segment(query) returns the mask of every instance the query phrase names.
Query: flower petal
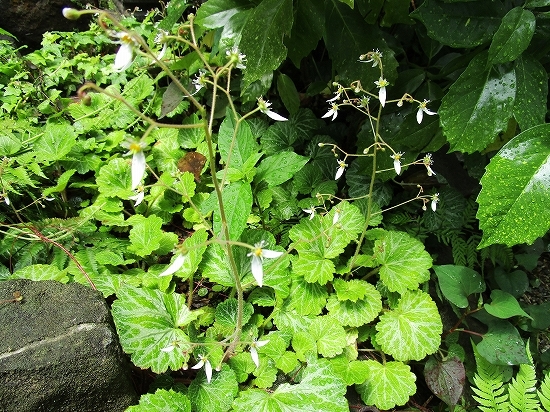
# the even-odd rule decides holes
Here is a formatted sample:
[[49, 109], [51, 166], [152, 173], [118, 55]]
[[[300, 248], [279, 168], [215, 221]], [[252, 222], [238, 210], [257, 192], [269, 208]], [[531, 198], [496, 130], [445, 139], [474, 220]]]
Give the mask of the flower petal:
[[393, 164], [394, 166], [395, 171], [397, 175], [400, 175], [401, 171], [401, 163], [399, 159], [395, 159]]
[[419, 108], [417, 111], [416, 117], [418, 125], [419, 123], [420, 125], [423, 119], [423, 112], [422, 108]]
[[386, 98], [386, 89], [385, 87], [381, 87], [379, 90], [379, 100], [383, 108], [385, 106]]
[[287, 121], [288, 119], [270, 110], [265, 111], [265, 113], [267, 116], [276, 121]]
[[132, 45], [127, 43], [123, 43], [119, 49], [115, 57], [114, 65], [113, 66], [114, 70], [120, 72], [126, 70], [132, 64], [133, 58], [133, 50]]
[[262, 257], [266, 258], [273, 259], [280, 257], [284, 252], [262, 249]]
[[179, 254], [177, 256], [167, 269], [160, 274], [159, 273], [159, 277], [167, 276], [171, 275], [179, 270], [183, 265], [185, 261], [187, 255]]
[[201, 360], [195, 365], [190, 369], [198, 369], [202, 368], [205, 363], [205, 361], [202, 357]]
[[131, 169], [132, 179], [132, 185], [131, 189], [134, 190], [138, 187], [143, 177], [145, 172], [146, 164], [145, 156], [143, 151], [138, 151], [133, 154]]
[[252, 255], [251, 270], [252, 274], [258, 285], [258, 286], [262, 287], [263, 285], [263, 267], [261, 258], [255, 255]]
[[256, 347], [255, 346], [251, 346], [250, 349], [250, 354], [253, 361], [257, 368], [259, 367], [259, 358]]
[[343, 175], [345, 168], [346, 167], [339, 167], [337, 170], [335, 177], [335, 180], [337, 180]]
[[204, 365], [205, 375], [206, 373], [207, 382], [210, 383], [212, 378], [212, 374], [213, 370], [209, 360], [206, 360]]

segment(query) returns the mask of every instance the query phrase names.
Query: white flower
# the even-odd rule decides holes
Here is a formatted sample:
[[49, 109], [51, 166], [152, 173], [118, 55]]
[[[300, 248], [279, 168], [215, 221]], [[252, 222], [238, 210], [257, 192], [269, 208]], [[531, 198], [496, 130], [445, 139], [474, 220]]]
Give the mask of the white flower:
[[226, 51], [226, 54], [231, 62], [235, 63], [236, 67], [240, 69], [245, 69], [246, 67], [244, 63], [246, 62], [246, 55], [242, 54], [239, 50], [237, 46], [233, 46], [232, 49]]
[[327, 100], [328, 103], [332, 103], [340, 99], [341, 95], [344, 90], [344, 88], [339, 84], [335, 82], [334, 84], [333, 82], [333, 86], [338, 86], [338, 89], [333, 98]]
[[140, 185], [135, 191], [136, 194], [133, 196], [131, 196], [128, 198], [135, 201], [134, 207], [137, 207], [144, 199], [144, 190], [143, 186]]
[[394, 168], [397, 175], [400, 175], [401, 171], [401, 159], [404, 154], [403, 152], [399, 152], [389, 156], [394, 159]]
[[427, 100], [424, 100], [419, 106], [417, 113], [417, 121], [419, 125], [421, 123], [423, 118], [423, 114], [425, 113], [428, 115], [436, 115], [437, 113], [432, 111], [427, 108], [427, 104], [431, 101]]
[[335, 179], [336, 180], [338, 180], [343, 174], [345, 170], [345, 169], [348, 165], [343, 161], [338, 160], [338, 164], [339, 166], [336, 172]]
[[437, 207], [437, 203], [439, 202], [439, 193], [436, 193], [436, 194], [432, 196], [431, 204], [431, 208], [433, 212], [435, 212]]
[[315, 214], [315, 209], [313, 206], [307, 209], [302, 209], [304, 212], [310, 215], [309, 218], [309, 220], [312, 220], [314, 218]]
[[153, 41], [157, 44], [162, 44], [162, 48], [158, 55], [157, 56], [157, 60], [161, 60], [164, 56], [166, 54], [167, 48], [167, 40], [166, 38], [169, 34], [169, 32], [163, 30], [159, 30], [159, 32]]
[[192, 82], [195, 87], [195, 91], [193, 95], [200, 91], [203, 87], [205, 87], [207, 83], [206, 78], [206, 71], [200, 68], [199, 72], [192, 81]]
[[129, 151], [124, 156], [133, 155], [132, 160], [131, 170], [132, 178], [132, 184], [131, 189], [134, 190], [138, 187], [144, 175], [146, 167], [146, 163], [145, 156], [143, 150], [147, 145], [143, 142], [139, 142], [135, 140], [131, 139], [127, 139], [120, 144]]
[[115, 57], [114, 65], [113, 66], [114, 70], [120, 72], [126, 70], [132, 63], [134, 55], [134, 48], [138, 45], [132, 37], [132, 36], [125, 32], [121, 32], [112, 34], [120, 40], [116, 42], [121, 45]]
[[[366, 54], [359, 57], [359, 61], [363, 63], [367, 63], [372, 62], [372, 66], [373, 68], [379, 65], [379, 61], [380, 63], [382, 56], [382, 54], [378, 49], [374, 51]], [[367, 61], [365, 59], [368, 57]]]
[[160, 274], [159, 273], [159, 277], [168, 276], [173, 274], [179, 270], [183, 265], [185, 261], [186, 257], [186, 255], [181, 253], [178, 253], [176, 257], [172, 263]]
[[254, 250], [246, 255], [249, 257], [252, 257], [251, 264], [251, 270], [252, 274], [258, 285], [258, 286], [263, 287], [263, 258], [267, 258], [272, 259], [280, 257], [284, 253], [265, 249], [262, 249], [266, 242], [263, 239], [262, 241], [254, 245]]
[[332, 119], [330, 120], [334, 121], [336, 119], [338, 110], [338, 105], [334, 103], [332, 103], [330, 108], [325, 115], [322, 116], [322, 118], [326, 118], [332, 116]]
[[11, 203], [9, 198], [5, 193], [3, 196], [5, 204], [9, 206]]
[[257, 368], [258, 366], [259, 368], [259, 357], [258, 355], [257, 348], [261, 347], [269, 343], [269, 340], [265, 340], [259, 341], [255, 340], [250, 346], [250, 354], [253, 361]]
[[62, 13], [65, 18], [71, 20], [76, 20], [80, 17], [80, 13], [78, 10], [71, 8], [67, 8], [67, 7], [62, 9]]
[[387, 80], [380, 76], [379, 80], [374, 82], [377, 86], [379, 89], [379, 100], [383, 108], [385, 106], [386, 98], [386, 86], [390, 85], [389, 84]]
[[287, 121], [288, 119], [270, 110], [269, 108], [272, 104], [268, 101], [265, 101], [262, 97], [258, 98], [258, 108], [259, 106], [261, 112], [265, 114], [272, 119], [276, 121]]
[[208, 358], [202, 355], [198, 355], [200, 360], [197, 364], [192, 367], [192, 369], [199, 369], [203, 367], [204, 365], [205, 376], [206, 374], [207, 382], [209, 383], [211, 382], [212, 374], [213, 370]]
[[336, 209], [334, 214], [332, 224], [335, 225], [337, 223], [340, 218], [340, 209]]
[[436, 175], [436, 173], [432, 170], [431, 166], [433, 163], [432, 156], [429, 152], [422, 160], [427, 170], [427, 175], [431, 177], [432, 176]]

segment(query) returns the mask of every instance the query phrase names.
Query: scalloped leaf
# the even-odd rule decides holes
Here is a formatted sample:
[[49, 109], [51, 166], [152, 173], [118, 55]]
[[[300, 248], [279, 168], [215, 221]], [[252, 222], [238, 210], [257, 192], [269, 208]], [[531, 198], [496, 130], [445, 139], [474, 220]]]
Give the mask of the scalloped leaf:
[[441, 291], [448, 300], [455, 305], [461, 308], [465, 308], [469, 306], [468, 298], [471, 294], [485, 292], [486, 285], [481, 276], [475, 271], [467, 267], [455, 265], [443, 265], [439, 266], [434, 266], [434, 270], [438, 278]]
[[381, 295], [372, 284], [372, 289], [365, 298], [357, 301], [339, 300], [335, 295], [331, 295], [328, 300], [326, 307], [331, 317], [338, 320], [339, 323], [346, 326], [358, 327], [369, 323], [375, 319], [382, 309], [382, 302]]
[[194, 411], [199, 412], [223, 412], [228, 411], [231, 407], [231, 403], [238, 393], [238, 385], [235, 373], [228, 365], [222, 363], [222, 369], [218, 372], [214, 370], [211, 382], [208, 383], [204, 372], [202, 369], [189, 386], [188, 393]]
[[377, 231], [375, 233], [380, 234], [379, 239], [375, 241], [373, 258], [381, 266], [379, 271], [381, 281], [386, 285], [391, 292], [405, 293], [407, 289], [413, 290], [418, 288], [420, 283], [426, 282], [430, 278], [429, 269], [432, 265], [432, 259], [422, 243], [405, 232], [389, 231]]
[[334, 263], [330, 259], [325, 259], [314, 253], [301, 252], [297, 258], [293, 259], [293, 272], [295, 275], [303, 277], [307, 282], [314, 283], [318, 283], [324, 285], [333, 279], [335, 271]]
[[355, 387], [365, 404], [370, 405], [374, 405], [381, 409], [388, 410], [393, 408], [397, 405], [404, 405], [416, 391], [416, 377], [411, 371], [409, 366], [400, 362], [392, 361], [382, 364], [373, 360], [363, 361], [368, 367], [367, 379], [361, 384]]
[[483, 231], [483, 236], [478, 248], [482, 248], [494, 244], [499, 243], [511, 246], [521, 243], [532, 243], [547, 232], [550, 226], [550, 210], [547, 206], [548, 190], [550, 186], [550, 124], [545, 124], [533, 127], [519, 134], [504, 146], [491, 160], [481, 180], [482, 188], [477, 200], [479, 204], [477, 216], [480, 222], [480, 227]]
[[140, 368], [151, 368], [154, 373], [162, 373], [169, 369], [178, 370], [189, 360], [189, 355], [193, 347], [188, 336], [182, 329], [196, 319], [203, 312], [199, 310], [191, 311], [187, 308], [185, 295], [176, 294], [166, 294], [157, 290], [127, 286], [118, 290], [117, 298], [112, 306], [112, 313], [123, 350], [130, 355], [133, 363]]
[[32, 265], [26, 266], [14, 272], [10, 277], [14, 279], [27, 279], [35, 281], [50, 280], [55, 280], [62, 283], [67, 283], [69, 280], [66, 269], [62, 271], [53, 265], [39, 264]]
[[307, 282], [303, 277], [294, 275], [290, 291], [290, 301], [288, 307], [295, 310], [302, 315], [318, 315], [324, 309], [328, 295], [326, 287], [316, 283]]
[[320, 317], [316, 317], [310, 325], [308, 329], [311, 335], [316, 341], [318, 353], [325, 357], [333, 357], [341, 353], [347, 344], [347, 337], [344, 329], [333, 317], [324, 316]]
[[127, 222], [133, 226], [130, 232], [129, 238], [131, 243], [128, 247], [128, 251], [129, 251], [143, 257], [150, 255], [153, 251], [160, 247], [160, 240], [164, 233], [161, 228], [163, 222], [161, 218], [154, 215], [146, 217], [139, 215], [134, 215], [129, 218]]
[[438, 349], [441, 342], [441, 335], [443, 327], [437, 306], [427, 293], [418, 290], [405, 292], [400, 299], [396, 308], [386, 312], [380, 316], [380, 320], [376, 325], [377, 334], [376, 341], [382, 348], [384, 352], [392, 355], [395, 359], [403, 361], [423, 359], [427, 355], [432, 354]]
[[147, 393], [142, 395], [139, 401], [139, 405], [134, 405], [127, 408], [125, 412], [191, 412], [191, 404], [187, 396], [179, 392], [173, 390], [157, 389], [154, 394]]
[[348, 281], [339, 278], [335, 279], [332, 285], [336, 293], [339, 301], [348, 300], [355, 302], [358, 300], [365, 299], [367, 296], [372, 299], [373, 290], [374, 286], [365, 281], [357, 279], [352, 279]]
[[131, 160], [118, 157], [110, 160], [108, 164], [101, 167], [96, 182], [98, 186], [98, 190], [104, 195], [110, 197], [117, 197], [123, 199], [127, 199], [135, 194], [130, 188], [131, 186], [131, 171], [130, 164]]
[[301, 382], [296, 384], [283, 383], [272, 392], [255, 389], [250, 389], [240, 392], [239, 396], [233, 403], [233, 409], [238, 411], [259, 412], [273, 411], [282, 412], [349, 412], [349, 407], [345, 397], [346, 387], [344, 383], [333, 371], [328, 361], [323, 359], [312, 359], [304, 370]]
[[[216, 306], [215, 317], [216, 324], [228, 330], [228, 334], [235, 330], [238, 322], [238, 303], [236, 298], [229, 298]], [[245, 325], [250, 319], [255, 310], [250, 303], [245, 303], [243, 307], [242, 320], [242, 325]]]

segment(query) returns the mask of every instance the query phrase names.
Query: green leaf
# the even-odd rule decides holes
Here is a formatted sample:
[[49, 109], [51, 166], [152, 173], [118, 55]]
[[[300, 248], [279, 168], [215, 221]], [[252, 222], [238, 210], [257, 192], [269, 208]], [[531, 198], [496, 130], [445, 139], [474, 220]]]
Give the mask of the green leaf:
[[204, 372], [201, 371], [195, 380], [193, 380], [189, 386], [188, 395], [192, 403], [193, 411], [200, 412], [223, 412], [228, 411], [231, 407], [231, 403], [238, 392], [238, 385], [235, 374], [228, 365], [223, 364], [220, 372], [214, 371], [211, 382], [207, 382]]
[[36, 158], [38, 162], [50, 162], [61, 159], [67, 155], [76, 143], [76, 134], [73, 127], [69, 124], [65, 123], [58, 124], [49, 122], [47, 123], [43, 133], [33, 144], [33, 148], [36, 153]]
[[532, 319], [520, 306], [515, 297], [508, 293], [498, 289], [496, 289], [491, 292], [491, 303], [484, 305], [485, 310], [490, 314], [501, 319], [506, 319], [515, 316], [524, 316]]
[[166, 13], [164, 18], [160, 21], [159, 26], [158, 24], [159, 29], [168, 30], [172, 29], [175, 24], [182, 16], [184, 12], [189, 5], [187, 1], [185, 0], [183, 1], [169, 2], [164, 12]]
[[516, 77], [513, 68], [506, 66], [496, 66], [486, 69], [487, 53], [481, 53], [472, 60], [467, 68], [453, 84], [443, 99], [439, 110], [439, 114], [444, 133], [451, 146], [450, 151], [458, 150], [469, 153], [485, 149], [502, 131], [506, 130], [512, 113], [516, 96]]
[[364, 382], [369, 372], [368, 364], [363, 361], [354, 360], [350, 362], [344, 354], [331, 359], [330, 360], [333, 369], [345, 382], [349, 386], [355, 384], [360, 384]]
[[302, 252], [297, 258], [293, 259], [293, 273], [304, 278], [306, 282], [313, 283], [319, 283], [320, 285], [324, 285], [333, 279], [335, 270], [334, 263], [330, 260], [322, 257], [314, 253]]
[[[112, 313], [123, 350], [130, 355], [133, 363], [140, 368], [151, 368], [154, 373], [162, 373], [169, 369], [177, 370], [187, 363], [193, 347], [188, 336], [182, 329], [200, 316], [201, 310], [191, 311], [187, 308], [185, 295], [176, 294], [166, 294], [157, 290], [125, 286], [118, 291], [117, 298], [112, 305]], [[172, 348], [174, 350], [164, 351], [160, 349]]]
[[352, 279], [348, 281], [339, 278], [335, 279], [332, 285], [340, 301], [347, 300], [355, 302], [366, 297], [370, 299], [373, 297], [373, 285], [365, 281], [357, 279]]
[[364, 375], [367, 377], [364, 383], [356, 385], [356, 389], [365, 404], [372, 405], [385, 410], [393, 409], [397, 405], [404, 405], [416, 391], [416, 377], [411, 371], [409, 366], [399, 362], [392, 361], [382, 364], [373, 360], [368, 360], [363, 362], [368, 366], [368, 372]]
[[[237, 316], [238, 314], [238, 301], [234, 298], [230, 298], [217, 305], [215, 313], [215, 317], [216, 323], [223, 327], [228, 329], [230, 332], [235, 330], [238, 322]], [[244, 325], [249, 321], [251, 317], [254, 312], [252, 305], [248, 303], [244, 305], [243, 310], [242, 321], [242, 325]]]
[[128, 223], [133, 226], [130, 232], [129, 238], [131, 243], [127, 250], [142, 257], [150, 255], [154, 250], [160, 247], [160, 239], [163, 234], [161, 227], [163, 223], [162, 219], [159, 217], [154, 215], [147, 217], [140, 215], [134, 215], [128, 219]]
[[480, 222], [480, 227], [483, 231], [483, 236], [478, 248], [482, 248], [494, 244], [499, 243], [511, 246], [521, 243], [532, 243], [547, 232], [550, 225], [550, 210], [547, 206], [547, 200], [550, 163], [550, 125], [544, 124], [532, 128], [521, 133], [505, 145], [491, 160], [481, 181], [482, 189], [478, 197], [479, 209], [476, 215]]
[[382, 231], [379, 239], [375, 241], [374, 250], [374, 256], [375, 262], [381, 265], [379, 273], [381, 281], [386, 285], [391, 292], [398, 292], [402, 294], [408, 289], [414, 290], [418, 288], [419, 284], [429, 280], [429, 269], [432, 265], [432, 260], [430, 255], [425, 251], [423, 243], [404, 232], [390, 231]]
[[35, 281], [51, 280], [55, 280], [59, 282], [66, 283], [69, 281], [66, 270], [61, 271], [56, 267], [52, 265], [40, 264], [35, 264], [33, 265], [29, 265], [15, 271], [10, 277], [14, 279], [27, 279]]
[[188, 251], [183, 265], [177, 273], [177, 276], [183, 279], [187, 279], [195, 274], [202, 259], [207, 246], [205, 243], [208, 237], [208, 234], [205, 229], [199, 229], [193, 233], [190, 237], [186, 238], [183, 244], [184, 248]]
[[540, 124], [544, 123], [546, 112], [546, 103], [548, 92], [547, 72], [539, 61], [529, 56], [520, 56], [515, 60], [514, 65], [517, 80], [516, 91], [516, 97], [513, 110], [514, 117], [523, 131]]
[[56, 186], [45, 189], [42, 194], [44, 197], [48, 196], [53, 193], [56, 193], [61, 192], [65, 190], [69, 181], [69, 180], [76, 171], [75, 169], [71, 169], [64, 172], [63, 172], [61, 176], [59, 176]]
[[[234, 119], [234, 115], [230, 114], [224, 120], [220, 128], [218, 137], [219, 141], [219, 148], [222, 162], [229, 167], [241, 169], [249, 157], [258, 152], [258, 145], [254, 137], [246, 120], [242, 120], [237, 124]], [[235, 127], [238, 127], [236, 133], [235, 132]]]
[[249, 0], [209, 0], [202, 4], [197, 13], [196, 22], [201, 25], [208, 28], [216, 28], [225, 26], [234, 15], [251, 6]]
[[486, 360], [495, 365], [511, 365], [528, 364], [529, 360], [526, 355], [524, 343], [516, 328], [507, 321], [493, 318], [493, 320], [489, 325], [489, 330], [483, 337], [483, 339], [477, 346], [478, 351]]
[[475, 271], [467, 267], [455, 265], [444, 265], [440, 266], [434, 266], [434, 270], [438, 278], [440, 288], [442, 293], [451, 303], [461, 308], [465, 308], [469, 306], [468, 298], [471, 294], [485, 292], [486, 285], [481, 276]]
[[127, 199], [135, 194], [130, 188], [131, 186], [131, 171], [129, 161], [122, 158], [114, 158], [106, 165], [102, 167], [96, 180], [99, 192], [108, 197], [118, 197], [122, 199]]
[[294, 83], [290, 77], [282, 73], [280, 73], [277, 78], [277, 89], [283, 103], [290, 114], [293, 115], [298, 111], [300, 104], [300, 100], [298, 92]]
[[290, 292], [290, 296], [289, 309], [294, 309], [299, 313], [303, 315], [318, 315], [324, 309], [328, 295], [328, 293], [325, 287], [318, 283], [308, 282], [301, 276], [293, 276]]
[[337, 299], [335, 295], [331, 295], [327, 303], [326, 307], [331, 317], [335, 319], [341, 324], [347, 326], [358, 327], [372, 322], [378, 315], [382, 309], [382, 299], [380, 294], [372, 284], [371, 289], [365, 299], [361, 299], [356, 301], [342, 300]]
[[376, 325], [377, 334], [375, 339], [385, 353], [391, 354], [395, 359], [404, 361], [413, 360], [422, 360], [426, 355], [434, 353], [438, 349], [441, 342], [442, 324], [438, 309], [429, 295], [419, 290], [414, 291], [406, 291], [399, 300], [397, 307], [393, 310], [388, 311], [380, 316], [380, 320]]
[[346, 334], [344, 328], [337, 322], [335, 322], [335, 318], [326, 316], [323, 316], [315, 318], [309, 327], [309, 334], [316, 340], [317, 348], [317, 352], [324, 357], [333, 357], [341, 353], [347, 344]]
[[187, 396], [179, 392], [176, 392], [172, 390], [158, 389], [154, 394], [147, 393], [140, 396], [139, 405], [130, 406], [126, 410], [126, 412], [191, 412], [191, 404]]
[[246, 67], [243, 80], [245, 89], [255, 81], [261, 79], [265, 74], [269, 73], [278, 68], [282, 61], [286, 58], [287, 50], [283, 43], [283, 37], [289, 34], [293, 21], [292, 0], [265, 0], [255, 7], [251, 16], [247, 21], [243, 30], [243, 36], [240, 45], [241, 50], [247, 57]]
[[[238, 181], [230, 184], [223, 188], [222, 197], [223, 204], [225, 205], [225, 214], [229, 231], [230, 240], [238, 240], [246, 226], [248, 218], [252, 209], [252, 190], [249, 183]], [[221, 233], [222, 227], [221, 213], [217, 201], [215, 194], [213, 193], [210, 198], [216, 201], [214, 212], [214, 229], [217, 235], [224, 237], [224, 233]]]
[[297, 0], [294, 7], [295, 15], [295, 20], [291, 32], [290, 41], [285, 42], [288, 48], [288, 56], [292, 61], [296, 67], [300, 67], [301, 60], [314, 50], [322, 36], [324, 31], [325, 16], [324, 15], [324, 3], [316, 0]]
[[255, 181], [259, 182], [264, 181], [270, 186], [276, 186], [281, 184], [292, 178], [293, 175], [301, 169], [308, 162], [309, 158], [295, 154], [294, 152], [284, 151], [266, 158], [262, 160], [257, 169]]
[[348, 412], [349, 408], [345, 397], [346, 387], [344, 383], [332, 370], [328, 361], [323, 359], [313, 359], [304, 370], [301, 382], [293, 385], [286, 383], [281, 384], [272, 392], [255, 389], [241, 391], [238, 398], [233, 402], [233, 409], [237, 411], [262, 412]]
[[515, 60], [528, 47], [535, 30], [536, 21], [533, 13], [520, 7], [517, 7], [510, 10], [503, 18], [500, 26], [494, 36], [488, 52], [488, 64], [504, 63]]
[[446, 45], [456, 48], [471, 48], [490, 41], [501, 23], [501, 19], [505, 12], [505, 8], [500, 1], [492, 0], [469, 2], [451, 3], [439, 0], [427, 0], [410, 15], [418, 19], [425, 25], [430, 37]]
[[327, 1], [324, 39], [327, 49], [334, 65], [339, 74], [341, 82], [351, 82], [359, 80], [365, 89], [375, 88], [374, 81], [378, 80], [380, 76], [379, 68], [374, 68], [370, 65], [358, 62], [359, 56], [369, 51], [378, 50], [384, 55], [382, 59], [384, 70], [384, 75], [391, 84], [396, 77], [398, 65], [393, 51], [386, 43], [383, 35], [377, 25], [365, 24], [363, 17], [356, 11], [336, 0]]

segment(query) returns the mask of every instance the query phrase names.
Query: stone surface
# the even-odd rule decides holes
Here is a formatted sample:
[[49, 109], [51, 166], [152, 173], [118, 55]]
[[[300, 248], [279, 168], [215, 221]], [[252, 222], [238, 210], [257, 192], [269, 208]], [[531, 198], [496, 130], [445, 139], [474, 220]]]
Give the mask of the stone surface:
[[84, 1], [84, 2], [64, 0], [0, 0], [0, 28], [6, 30], [17, 37], [20, 43], [28, 45], [32, 48], [39, 48], [42, 40], [42, 35], [47, 31], [71, 31], [75, 29], [81, 29], [86, 30], [89, 24], [89, 18], [84, 18], [74, 21], [67, 20], [63, 17], [61, 12], [64, 7], [73, 7], [79, 9], [88, 2], [94, 5], [95, 1]]
[[[53, 281], [8, 280], [0, 283], [0, 412], [7, 412], [112, 412], [123, 411], [129, 406], [137, 403], [138, 399], [129, 377], [129, 365], [119, 345], [108, 308], [101, 294], [79, 284], [63, 284]], [[22, 300], [16, 303], [13, 298], [14, 294], [20, 293]]]

